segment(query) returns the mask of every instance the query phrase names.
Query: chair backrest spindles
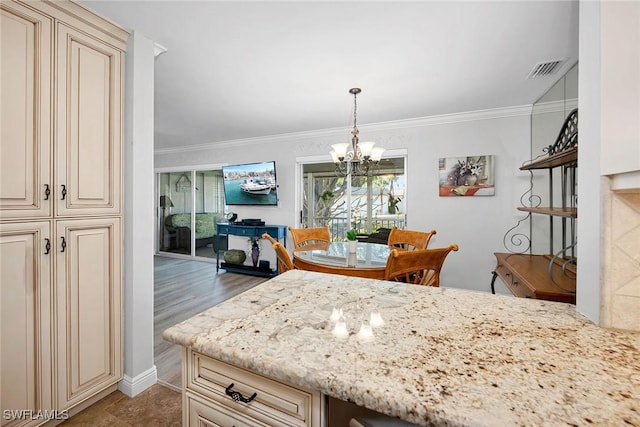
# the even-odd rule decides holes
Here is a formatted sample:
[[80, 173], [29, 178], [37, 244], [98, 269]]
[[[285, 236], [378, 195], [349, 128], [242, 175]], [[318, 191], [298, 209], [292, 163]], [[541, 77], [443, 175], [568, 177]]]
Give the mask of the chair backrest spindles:
[[306, 245], [310, 245], [322, 243], [330, 243], [331, 239], [330, 232], [328, 227], [302, 228], [289, 228], [294, 244], [294, 248], [299, 248]]
[[434, 230], [427, 232], [399, 229], [395, 227], [390, 230], [388, 241], [389, 249], [407, 250], [426, 249], [431, 238], [437, 232]]
[[444, 248], [424, 249], [410, 250], [412, 251], [393, 249], [387, 261], [385, 272], [385, 280], [395, 281], [399, 281], [407, 283], [439, 287], [440, 273], [446, 257], [452, 251], [456, 251], [459, 249], [456, 243]]

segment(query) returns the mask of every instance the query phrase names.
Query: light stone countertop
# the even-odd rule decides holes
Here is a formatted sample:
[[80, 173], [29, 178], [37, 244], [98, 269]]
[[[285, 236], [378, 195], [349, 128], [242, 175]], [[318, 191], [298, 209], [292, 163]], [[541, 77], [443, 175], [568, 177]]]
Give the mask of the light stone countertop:
[[[576, 311], [573, 305], [447, 288], [434, 288], [303, 271], [293, 269], [165, 331], [163, 338], [225, 362], [419, 424], [486, 426], [529, 425], [575, 425], [640, 426], [640, 333], [604, 329], [597, 326]], [[379, 311], [386, 324], [375, 329], [373, 342], [361, 342], [356, 334], [362, 321], [373, 311]], [[338, 339], [332, 333], [334, 322], [329, 319], [334, 307], [343, 308], [350, 331], [348, 338]]]

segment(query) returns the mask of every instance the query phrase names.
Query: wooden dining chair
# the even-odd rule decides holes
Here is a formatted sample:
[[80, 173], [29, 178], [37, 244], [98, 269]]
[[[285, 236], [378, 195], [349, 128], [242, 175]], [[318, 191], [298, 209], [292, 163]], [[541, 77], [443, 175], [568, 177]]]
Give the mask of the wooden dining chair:
[[426, 249], [431, 238], [437, 232], [434, 230], [427, 232], [399, 229], [395, 227], [390, 230], [388, 241], [389, 249], [409, 250], [422, 249]]
[[409, 251], [403, 250], [393, 249], [387, 261], [385, 272], [385, 280], [392, 281], [399, 281], [414, 284], [438, 287], [440, 273], [446, 257], [452, 251], [456, 251], [459, 249], [457, 244], [453, 244], [445, 248], [421, 249]]
[[280, 274], [286, 271], [291, 270], [295, 268], [288, 252], [285, 247], [270, 235], [267, 233], [262, 234], [262, 238], [270, 241], [275, 252], [277, 257], [278, 263], [278, 268]]
[[312, 244], [316, 245], [322, 243], [330, 243], [331, 239], [330, 232], [328, 227], [302, 228], [289, 228], [294, 244], [294, 250], [303, 246]]

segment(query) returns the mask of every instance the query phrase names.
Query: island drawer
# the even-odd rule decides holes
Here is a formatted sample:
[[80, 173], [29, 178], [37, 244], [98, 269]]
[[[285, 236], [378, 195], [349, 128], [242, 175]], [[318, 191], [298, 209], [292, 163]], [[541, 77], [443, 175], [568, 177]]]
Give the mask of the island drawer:
[[190, 427], [202, 426], [223, 427], [270, 427], [269, 424], [262, 423], [230, 408], [226, 406], [210, 402], [194, 394], [187, 391], [185, 396], [186, 402], [186, 418], [184, 425]]
[[[319, 426], [321, 417], [320, 410], [322, 398], [320, 393], [303, 390], [258, 374], [211, 358], [196, 352], [188, 350], [186, 354], [187, 363], [186, 374], [187, 389], [193, 391], [214, 402], [269, 425], [296, 426]], [[256, 397], [248, 403], [234, 401], [227, 393], [227, 389], [231, 392], [238, 392], [245, 398], [249, 398], [255, 393]]]

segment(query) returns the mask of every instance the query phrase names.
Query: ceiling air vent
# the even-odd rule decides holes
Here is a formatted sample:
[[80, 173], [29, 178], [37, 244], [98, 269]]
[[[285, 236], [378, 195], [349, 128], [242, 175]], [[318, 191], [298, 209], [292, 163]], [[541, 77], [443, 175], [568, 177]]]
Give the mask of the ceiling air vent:
[[527, 79], [532, 79], [547, 76], [556, 73], [561, 67], [565, 60], [553, 60], [551, 61], [541, 62], [536, 64], [530, 72], [527, 77]]

